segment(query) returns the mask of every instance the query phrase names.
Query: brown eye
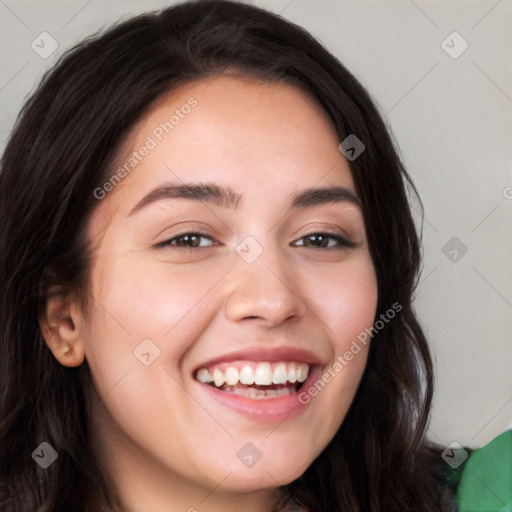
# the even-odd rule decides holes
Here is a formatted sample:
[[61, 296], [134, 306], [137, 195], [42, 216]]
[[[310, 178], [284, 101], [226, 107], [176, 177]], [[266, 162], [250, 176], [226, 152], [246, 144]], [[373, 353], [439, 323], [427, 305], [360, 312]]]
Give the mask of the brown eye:
[[329, 249], [348, 248], [355, 247], [355, 244], [341, 236], [327, 233], [312, 233], [305, 236], [300, 239], [304, 243], [295, 245], [302, 246], [307, 248], [320, 249]]
[[174, 239], [177, 241], [176, 245], [182, 247], [198, 247], [200, 242], [200, 236], [193, 234], [186, 234]]
[[316, 248], [318, 247], [323, 248], [327, 248], [329, 244], [329, 239], [332, 238], [321, 234], [312, 234], [314, 235], [309, 235], [305, 237], [306, 242], [304, 246]]
[[[189, 249], [207, 247], [214, 245], [213, 240], [207, 235], [200, 233], [191, 232], [182, 234], [160, 243], [155, 246], [158, 247], [175, 247], [181, 249]], [[204, 244], [200, 241], [202, 240], [206, 240], [213, 243]]]

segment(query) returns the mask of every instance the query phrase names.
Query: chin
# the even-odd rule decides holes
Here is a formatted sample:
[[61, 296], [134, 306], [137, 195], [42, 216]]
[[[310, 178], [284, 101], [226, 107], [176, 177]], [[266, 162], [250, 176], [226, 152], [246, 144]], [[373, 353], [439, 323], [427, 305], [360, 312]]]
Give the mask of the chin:
[[[233, 472], [227, 483], [239, 492], [256, 492], [260, 490], [279, 487], [280, 486], [287, 485], [299, 478], [305, 472], [315, 459], [315, 457], [304, 459], [291, 458], [288, 452], [288, 457], [278, 460], [266, 458], [261, 458], [252, 468], [246, 468], [242, 466], [233, 468]], [[297, 446], [291, 450], [292, 453], [297, 450]]]

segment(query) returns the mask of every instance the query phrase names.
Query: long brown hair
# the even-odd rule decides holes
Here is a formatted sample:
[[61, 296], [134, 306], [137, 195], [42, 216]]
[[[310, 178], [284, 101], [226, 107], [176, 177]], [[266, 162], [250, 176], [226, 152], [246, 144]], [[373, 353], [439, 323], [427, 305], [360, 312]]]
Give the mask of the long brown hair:
[[[396, 302], [402, 307], [399, 315], [373, 335], [367, 366], [352, 406], [335, 437], [304, 474], [286, 488], [315, 512], [440, 512], [454, 509], [442, 483], [443, 460], [425, 439], [433, 386], [433, 370], [427, 342], [412, 308], [412, 295], [417, 284], [420, 262], [420, 243], [408, 204], [407, 189], [416, 192], [398, 156], [389, 132], [365, 89], [345, 67], [305, 30], [260, 8], [221, 0], [190, 2], [136, 17], [86, 40], [65, 54], [44, 79], [22, 110], [2, 158], [0, 178], [0, 285], [0, 506], [2, 511], [101, 512], [116, 510], [116, 495], [94, 460], [87, 439], [87, 390], [78, 369], [62, 367], [48, 351], [36, 319], [50, 293], [82, 290], [87, 284], [90, 252], [85, 228], [98, 202], [93, 192], [112, 174], [112, 163], [131, 129], [162, 95], [186, 83], [228, 71], [268, 81], [282, 81], [298, 86], [322, 107], [332, 122], [340, 142], [352, 133], [365, 144], [365, 152], [349, 164], [362, 205], [369, 245], [378, 280], [377, 319]], [[57, 461], [45, 471], [31, 460], [31, 452], [43, 441], [48, 441], [59, 454]]]

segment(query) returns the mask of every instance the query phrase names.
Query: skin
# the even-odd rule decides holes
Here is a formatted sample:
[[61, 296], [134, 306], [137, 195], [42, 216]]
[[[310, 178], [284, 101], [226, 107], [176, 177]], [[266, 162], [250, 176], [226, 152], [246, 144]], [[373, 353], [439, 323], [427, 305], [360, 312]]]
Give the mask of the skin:
[[[205, 361], [249, 347], [292, 346], [312, 350], [328, 369], [350, 346], [360, 332], [373, 325], [377, 302], [377, 284], [360, 207], [345, 201], [289, 211], [288, 197], [306, 188], [342, 186], [356, 194], [348, 163], [338, 148], [340, 142], [323, 110], [294, 87], [281, 83], [266, 84], [225, 74], [211, 80], [194, 82], [162, 99], [130, 135], [125, 148], [133, 151], [142, 146], [154, 129], [192, 96], [198, 105], [100, 202], [90, 222], [89, 233], [94, 248], [86, 316], [74, 300], [51, 299], [42, 329], [55, 356], [63, 365], [78, 366], [86, 359], [94, 381], [91, 433], [96, 456], [120, 494], [126, 511], [269, 512], [278, 498], [277, 487], [297, 479], [331, 440], [344, 419], [366, 365], [367, 346], [297, 415], [277, 424], [260, 423], [214, 401], [191, 374]], [[235, 209], [184, 198], [159, 200], [130, 215], [131, 210], [149, 191], [164, 183], [213, 182], [243, 195]], [[329, 239], [330, 250], [308, 244], [304, 236], [328, 230], [357, 243], [355, 248], [337, 247], [335, 239]], [[200, 238], [200, 246], [181, 253], [176, 245], [156, 248], [155, 244], [197, 231], [211, 238]], [[264, 252], [250, 265], [234, 250], [246, 236], [252, 236]], [[161, 354], [147, 367], [133, 355], [143, 339], [150, 339]], [[263, 454], [258, 463], [247, 469], [236, 454], [249, 441]]]

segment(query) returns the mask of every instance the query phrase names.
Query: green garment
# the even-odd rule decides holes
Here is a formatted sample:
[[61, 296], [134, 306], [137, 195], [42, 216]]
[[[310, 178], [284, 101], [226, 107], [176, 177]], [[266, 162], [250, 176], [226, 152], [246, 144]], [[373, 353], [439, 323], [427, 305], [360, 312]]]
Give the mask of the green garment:
[[[459, 512], [512, 512], [512, 430], [508, 430], [482, 448], [475, 450], [467, 450], [469, 458], [453, 471], [448, 480], [451, 485], [457, 489], [457, 503]], [[453, 455], [453, 451], [447, 455]]]
[[[447, 464], [444, 479], [450, 488], [456, 493], [457, 505], [457, 512], [512, 512], [512, 429], [500, 435], [487, 445], [479, 449], [464, 448], [455, 443], [447, 447], [441, 455]], [[288, 495], [276, 510], [278, 512], [307, 512], [306, 508], [301, 505]]]

